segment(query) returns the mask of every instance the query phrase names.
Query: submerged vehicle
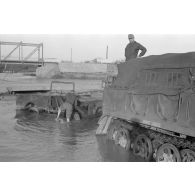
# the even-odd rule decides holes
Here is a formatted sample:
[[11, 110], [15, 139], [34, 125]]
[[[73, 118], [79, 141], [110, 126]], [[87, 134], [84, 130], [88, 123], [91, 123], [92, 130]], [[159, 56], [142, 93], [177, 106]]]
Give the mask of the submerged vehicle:
[[122, 64], [118, 65], [118, 75], [111, 85], [105, 87], [103, 95], [103, 112], [96, 134], [106, 134], [109, 139], [113, 140], [117, 144], [128, 150], [132, 149], [134, 154], [142, 157], [148, 161], [154, 160], [157, 161], [172, 161], [176, 162], [181, 161], [195, 161], [195, 52], [187, 53], [172, 53], [160, 55], [154, 55], [130, 60]]
[[[18, 112], [25, 111], [30, 111], [39, 113], [44, 112], [51, 114], [55, 114], [57, 115], [60, 105], [65, 101], [66, 97], [66, 95], [71, 93], [78, 97], [77, 104], [76, 108], [73, 105], [73, 110], [71, 118], [73, 120], [80, 120], [86, 118], [96, 117], [100, 117], [102, 113], [102, 90], [75, 91], [75, 84], [74, 82], [70, 82], [52, 81], [51, 83], [50, 90], [47, 90], [43, 92], [32, 92], [26, 91], [28, 92], [21, 91], [23, 92], [17, 92], [16, 97], [16, 109]], [[53, 85], [58, 83], [66, 85], [72, 85], [71, 89], [65, 90], [55, 90], [53, 89]], [[63, 113], [65, 118], [65, 114], [63, 110], [62, 112]]]

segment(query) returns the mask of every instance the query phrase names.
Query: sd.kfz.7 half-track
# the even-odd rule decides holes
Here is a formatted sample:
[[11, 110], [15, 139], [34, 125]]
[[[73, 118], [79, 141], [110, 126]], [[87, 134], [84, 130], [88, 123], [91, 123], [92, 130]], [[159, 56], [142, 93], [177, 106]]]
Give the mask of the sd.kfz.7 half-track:
[[134, 154], [142, 157], [148, 161], [152, 160], [161, 161], [195, 161], [195, 82], [195, 51], [190, 53], [157, 55], [134, 59], [128, 61], [122, 64], [118, 65], [118, 74], [116, 78], [110, 86], [106, 86], [104, 90], [103, 101], [103, 114], [99, 122], [99, 126], [97, 130], [96, 134], [107, 134], [107, 138], [114, 140], [115, 143], [123, 147], [127, 150], [132, 150]]

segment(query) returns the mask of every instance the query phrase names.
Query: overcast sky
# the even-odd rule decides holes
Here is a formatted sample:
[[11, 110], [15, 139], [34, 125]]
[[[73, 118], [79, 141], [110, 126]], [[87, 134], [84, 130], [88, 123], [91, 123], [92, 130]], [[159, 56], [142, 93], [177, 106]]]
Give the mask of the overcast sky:
[[[89, 35], [85, 34], [75, 35], [76, 34], [62, 35], [61, 34], [55, 35], [50, 34], [48, 35], [39, 34], [29, 35], [16, 35], [10, 34], [6, 35], [0, 34], [0, 41], [18, 41], [38, 43], [44, 43], [44, 58], [56, 58], [59, 60], [70, 60], [71, 52], [72, 47], [72, 54], [73, 61], [80, 61], [91, 60], [98, 57], [102, 58], [106, 58], [106, 46], [108, 45], [109, 50], [108, 55], [109, 59], [114, 60], [119, 60], [124, 59], [124, 51], [125, 47], [128, 42], [127, 35], [125, 34], [115, 35], [101, 34], [97, 35], [93, 34]], [[195, 51], [195, 35], [188, 35], [158, 34], [154, 35], [150, 34], [135, 34], [135, 39], [148, 49], [147, 55], [154, 55], [158, 54], [169, 53], [186, 52]], [[2, 53], [7, 54], [11, 48], [5, 48], [4, 46]]]

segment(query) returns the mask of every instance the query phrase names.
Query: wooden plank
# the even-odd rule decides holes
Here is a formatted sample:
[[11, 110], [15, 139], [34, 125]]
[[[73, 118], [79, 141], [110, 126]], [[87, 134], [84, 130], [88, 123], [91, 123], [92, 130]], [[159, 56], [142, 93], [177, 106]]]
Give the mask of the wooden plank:
[[106, 116], [99, 121], [99, 126], [96, 131], [97, 136], [99, 134], [107, 134], [108, 127], [109, 127], [112, 120], [112, 117], [110, 116]]
[[107, 120], [106, 124], [102, 131], [102, 134], [107, 134], [108, 127], [109, 127], [112, 120], [112, 117], [110, 115]]

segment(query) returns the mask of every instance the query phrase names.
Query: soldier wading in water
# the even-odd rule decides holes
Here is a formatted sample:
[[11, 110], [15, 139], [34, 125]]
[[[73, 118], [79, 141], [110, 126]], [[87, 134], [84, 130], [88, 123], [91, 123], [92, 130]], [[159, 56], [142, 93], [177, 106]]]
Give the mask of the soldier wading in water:
[[73, 112], [74, 107], [78, 106], [77, 105], [78, 96], [73, 93], [67, 93], [66, 98], [65, 96], [65, 101], [62, 103], [61, 104], [58, 108], [58, 113], [56, 119], [56, 121], [58, 121], [61, 113], [62, 111], [66, 111], [66, 121], [69, 122], [70, 122], [70, 119]]

